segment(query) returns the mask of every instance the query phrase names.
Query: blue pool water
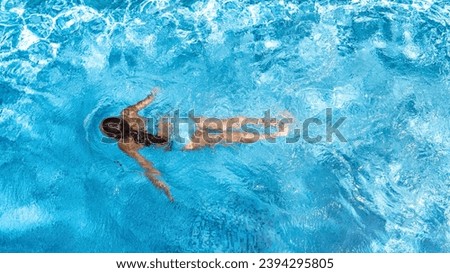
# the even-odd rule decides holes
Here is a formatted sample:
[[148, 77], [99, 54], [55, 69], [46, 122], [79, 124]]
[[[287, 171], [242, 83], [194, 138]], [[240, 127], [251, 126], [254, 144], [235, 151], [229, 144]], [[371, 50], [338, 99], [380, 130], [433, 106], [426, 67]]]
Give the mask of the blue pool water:
[[[444, 0], [263, 1], [214, 0], [194, 1], [150, 0], [146, 1], [66, 0], [38, 1], [2, 0], [0, 6], [0, 148], [0, 252], [450, 252], [450, 246], [450, 98], [450, 5]], [[312, 144], [300, 139], [297, 143], [263, 142], [187, 152], [148, 148], [141, 151], [162, 173], [162, 179], [170, 186], [176, 201], [172, 203], [148, 182], [139, 166], [112, 144], [104, 143], [98, 125], [102, 119], [145, 97], [154, 86], [162, 88], [154, 103], [142, 113], [148, 117], [159, 117], [175, 110], [185, 113], [194, 108], [196, 114], [220, 118], [241, 115], [260, 117], [267, 109], [276, 114], [288, 110], [295, 118], [295, 128], [302, 129], [302, 121], [313, 116], [324, 121], [326, 108], [332, 108], [334, 118], [347, 117], [340, 130], [347, 140]], [[323, 133], [324, 127], [316, 126], [314, 134]]]

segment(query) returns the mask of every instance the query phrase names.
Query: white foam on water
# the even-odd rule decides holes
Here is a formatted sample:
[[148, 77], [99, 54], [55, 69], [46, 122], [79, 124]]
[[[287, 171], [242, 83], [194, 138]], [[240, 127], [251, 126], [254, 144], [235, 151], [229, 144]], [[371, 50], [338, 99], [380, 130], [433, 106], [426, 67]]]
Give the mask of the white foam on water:
[[4, 131], [4, 136], [11, 140], [15, 141], [17, 137], [21, 134], [26, 133], [28, 137], [32, 137], [33, 138], [37, 136], [37, 133], [34, 131], [32, 119], [31, 115], [23, 110], [30, 107], [26, 107], [34, 102], [29, 97], [24, 97], [12, 105], [8, 105], [2, 108], [0, 112], [0, 125], [4, 126], [9, 129]]
[[332, 98], [333, 106], [337, 108], [342, 108], [348, 105], [352, 102], [358, 100], [359, 96], [359, 92], [358, 91], [353, 85], [349, 84], [348, 84], [344, 86], [338, 86], [333, 89]]
[[216, 0], [210, 0], [204, 5], [198, 7], [194, 14], [194, 18], [198, 23], [202, 18], [206, 19], [211, 28], [211, 32], [206, 40], [209, 44], [222, 44], [224, 41], [224, 36], [223, 32], [219, 26], [216, 19], [217, 17], [217, 11], [220, 7]]
[[406, 45], [403, 51], [403, 54], [409, 59], [414, 60], [418, 59], [421, 53], [419, 47], [413, 44], [410, 44]]
[[219, 28], [217, 24], [213, 24], [212, 27], [212, 32], [208, 37], [206, 40], [208, 43], [213, 44], [222, 44], [224, 41], [225, 40], [223, 32], [219, 30]]
[[448, 126], [443, 122], [445, 118], [434, 114], [430, 114], [426, 116], [417, 117], [408, 121], [409, 129], [410, 133], [418, 140], [431, 142], [437, 145], [446, 145], [448, 137]]
[[155, 44], [156, 38], [156, 36], [152, 34], [145, 36], [142, 40], [142, 45], [145, 49], [148, 54], [150, 55], [154, 55], [156, 52]]
[[[150, 4], [156, 8], [156, 10], [160, 11], [165, 9], [169, 6], [170, 2], [169, 0], [147, 0], [140, 4], [140, 11], [141, 13], [145, 11], [147, 6]], [[150, 7], [149, 9], [151, 9]]]
[[55, 18], [55, 20], [59, 18], [60, 17], [70, 17], [73, 19], [68, 20], [65, 25], [66, 28], [68, 28], [75, 23], [80, 22], [88, 22], [96, 18], [101, 17], [101, 14], [100, 14], [94, 9], [90, 7], [86, 6], [75, 6], [58, 14]]
[[133, 20], [133, 22], [135, 25], [142, 26], [147, 24], [139, 18], [137, 18]]
[[288, 10], [288, 13], [291, 15], [298, 12], [299, 11], [299, 7], [295, 4], [291, 3], [288, 3], [286, 6]]
[[5, 107], [2, 107], [1, 111], [0, 112], [1, 113], [0, 118], [0, 123], [2, 123], [6, 121], [8, 119], [14, 115], [14, 111]]
[[264, 42], [264, 46], [268, 49], [275, 49], [279, 47], [280, 46], [280, 42], [276, 40], [267, 40]]
[[56, 43], [50, 43], [50, 45], [52, 49], [52, 55], [55, 59], [56, 58], [59, 47], [60, 49], [60, 44]]
[[35, 204], [30, 204], [32, 205], [20, 207], [8, 210], [0, 216], [0, 231], [5, 232], [23, 232], [30, 229], [49, 222], [51, 219], [50, 215], [38, 206]]
[[209, 0], [206, 5], [201, 11], [197, 11], [197, 16], [203, 16], [207, 18], [210, 22], [214, 20], [217, 16], [217, 11], [219, 8], [219, 6], [215, 0]]
[[275, 79], [274, 78], [271, 72], [269, 70], [268, 72], [262, 73], [261, 74], [258, 80], [257, 81], [258, 84], [266, 84], [271, 82]]
[[18, 49], [23, 50], [27, 50], [30, 46], [39, 41], [39, 37], [37, 36], [25, 26], [22, 29], [21, 34], [19, 40]]
[[322, 94], [321, 94], [320, 90], [315, 91], [313, 90], [309, 90], [305, 95], [305, 103], [308, 104], [313, 113], [317, 113], [325, 109], [329, 106], [323, 98]]
[[96, 46], [91, 44], [88, 49], [82, 57], [81, 56], [83, 65], [86, 69], [92, 70], [95, 69], [103, 69], [106, 65], [107, 61], [107, 57], [105, 53], [106, 52], [108, 52]]
[[149, 2], [152, 2], [156, 3], [156, 6], [158, 10], [162, 10], [168, 8], [170, 4], [170, 0], [153, 0]]
[[384, 40], [380, 37], [377, 36], [373, 38], [372, 42], [374, 47], [379, 49], [383, 49], [387, 47], [387, 44], [385, 40]]
[[17, 7], [10, 9], [10, 11], [15, 13], [19, 15], [20, 16], [22, 16], [25, 11], [25, 9], [21, 7]]
[[432, 5], [433, 5], [435, 1], [433, 0], [414, 0], [411, 6], [417, 10], [418, 11], [423, 12], [429, 10]]
[[389, 164], [389, 178], [392, 182], [396, 183], [399, 181], [401, 172], [402, 170], [402, 164], [397, 162], [392, 162], [394, 163]]
[[[156, 38], [157, 38], [155, 34], [143, 34], [138, 31], [134, 26], [140, 26], [139, 21], [137, 24], [130, 26], [125, 29], [125, 33], [126, 41], [133, 44], [144, 48], [146, 53], [151, 56], [155, 54], [156, 50], [155, 46]], [[112, 46], [109, 43], [108, 37], [102, 37], [103, 40], [97, 39], [97, 43], [102, 46], [107, 46], [105, 45]], [[181, 34], [177, 30], [177, 35]], [[180, 35], [179, 38], [185, 38]]]
[[259, 4], [249, 5], [248, 9], [250, 13], [253, 24], [254, 25], [258, 23], [260, 16], [260, 8]]

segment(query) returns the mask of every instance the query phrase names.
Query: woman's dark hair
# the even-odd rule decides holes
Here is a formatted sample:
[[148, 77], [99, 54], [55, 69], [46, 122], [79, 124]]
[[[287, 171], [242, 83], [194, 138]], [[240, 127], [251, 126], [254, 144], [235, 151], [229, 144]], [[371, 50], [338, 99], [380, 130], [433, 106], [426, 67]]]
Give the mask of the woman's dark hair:
[[168, 142], [168, 139], [166, 138], [149, 134], [142, 130], [137, 131], [130, 128], [129, 123], [123, 119], [118, 117], [110, 117], [103, 120], [100, 127], [102, 132], [109, 137], [119, 140], [122, 139], [127, 139], [130, 135], [136, 143], [142, 144], [146, 146], [150, 146], [152, 144], [163, 144]]
[[110, 117], [103, 120], [100, 127], [102, 132], [109, 137], [114, 138], [118, 140], [122, 138], [124, 138], [130, 134], [130, 127], [128, 123], [124, 120], [120, 118], [116, 117]]

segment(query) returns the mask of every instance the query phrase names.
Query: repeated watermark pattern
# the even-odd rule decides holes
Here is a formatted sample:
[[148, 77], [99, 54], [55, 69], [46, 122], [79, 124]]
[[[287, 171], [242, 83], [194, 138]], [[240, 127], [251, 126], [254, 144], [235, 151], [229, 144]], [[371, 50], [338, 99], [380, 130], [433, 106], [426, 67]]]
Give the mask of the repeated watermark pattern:
[[[170, 116], [164, 116], [159, 119], [151, 118], [147, 118], [143, 121], [137, 117], [131, 129], [126, 127], [130, 125], [126, 123], [121, 124], [122, 128], [110, 128], [123, 136], [119, 139], [104, 137], [100, 140], [104, 143], [115, 143], [118, 141], [127, 141], [129, 134], [135, 134], [133, 141], [144, 143], [148, 134], [155, 136], [162, 134], [170, 136], [170, 140], [183, 144], [188, 142], [195, 143], [201, 142], [210, 144], [239, 142], [252, 143], [258, 141], [265, 141], [269, 143], [275, 143], [282, 140], [288, 143], [296, 143], [302, 140], [308, 143], [313, 144], [321, 142], [331, 142], [336, 139], [341, 142], [348, 142], [339, 129], [347, 118], [345, 117], [340, 117], [333, 122], [333, 112], [331, 108], [326, 108], [324, 120], [318, 117], [308, 118], [300, 122], [292, 117], [284, 115], [280, 118], [272, 117], [270, 109], [264, 112], [264, 117], [260, 118], [240, 117], [235, 117], [223, 119], [211, 117], [206, 117], [196, 116], [194, 110], [188, 111], [187, 115], [181, 115], [179, 110], [175, 110]], [[279, 139], [276, 138], [278, 132], [286, 132], [285, 138]], [[235, 141], [233, 133], [239, 133], [240, 138], [245, 138], [245, 140]], [[186, 140], [186, 134], [182, 133], [186, 127], [189, 136]], [[294, 124], [302, 128], [293, 128]], [[138, 133], [146, 131], [147, 134]]]

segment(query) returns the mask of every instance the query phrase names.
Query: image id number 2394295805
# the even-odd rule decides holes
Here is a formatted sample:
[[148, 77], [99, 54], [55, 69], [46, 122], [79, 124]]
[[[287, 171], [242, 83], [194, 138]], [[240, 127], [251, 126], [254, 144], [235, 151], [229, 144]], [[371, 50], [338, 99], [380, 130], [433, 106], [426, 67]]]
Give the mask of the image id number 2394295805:
[[284, 259], [274, 258], [276, 259], [268, 258], [261, 258], [259, 261], [259, 268], [303, 268], [307, 269], [312, 268], [323, 268], [321, 269], [328, 268], [332, 269], [334, 265], [333, 262], [333, 258], [326, 259], [324, 258], [296, 258]]

